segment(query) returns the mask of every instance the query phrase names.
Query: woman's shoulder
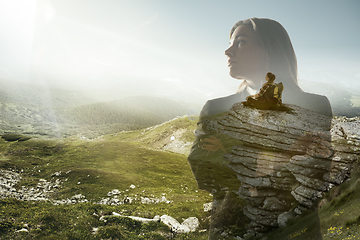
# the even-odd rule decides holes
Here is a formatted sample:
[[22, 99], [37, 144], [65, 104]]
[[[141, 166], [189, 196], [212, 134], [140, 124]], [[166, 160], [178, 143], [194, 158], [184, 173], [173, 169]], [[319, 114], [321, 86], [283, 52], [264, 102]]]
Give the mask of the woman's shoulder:
[[297, 104], [300, 106], [326, 116], [332, 116], [332, 111], [330, 103], [327, 97], [325, 96], [307, 92], [301, 92], [299, 96], [297, 97], [297, 101], [301, 104]]
[[208, 116], [218, 114], [220, 113], [229, 111], [232, 106], [233, 105], [238, 102], [240, 102], [244, 100], [243, 94], [242, 94], [236, 93], [238, 94], [233, 94], [228, 96], [209, 100], [206, 102], [200, 114], [202, 116]]

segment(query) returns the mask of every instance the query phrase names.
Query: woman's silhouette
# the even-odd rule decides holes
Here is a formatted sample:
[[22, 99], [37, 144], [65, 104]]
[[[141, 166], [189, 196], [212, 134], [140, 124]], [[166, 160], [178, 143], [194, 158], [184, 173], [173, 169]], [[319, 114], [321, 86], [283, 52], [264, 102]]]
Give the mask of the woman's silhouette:
[[224, 52], [228, 59], [229, 74], [234, 78], [242, 81], [236, 93], [229, 96], [207, 101], [200, 114], [198, 125], [195, 135], [195, 141], [188, 159], [199, 187], [212, 193], [214, 198], [213, 209], [210, 226], [210, 239], [217, 239], [215, 233], [231, 225], [244, 226], [248, 220], [241, 210], [245, 203], [237, 197], [236, 192], [241, 184], [236, 175], [228, 166], [228, 162], [224, 158], [224, 153], [231, 151], [232, 147], [241, 144], [236, 140], [223, 135], [209, 126], [211, 122], [221, 120], [235, 103], [242, 102], [256, 90], [259, 90], [264, 83], [266, 74], [270, 72], [276, 75], [276, 80], [283, 83], [284, 89], [282, 96], [282, 103], [296, 105], [329, 117], [328, 125], [329, 129], [332, 112], [328, 99], [324, 96], [304, 92], [298, 85], [297, 76], [297, 62], [295, 53], [289, 37], [283, 26], [276, 21], [264, 18], [252, 18], [236, 22], [230, 32], [230, 47]]

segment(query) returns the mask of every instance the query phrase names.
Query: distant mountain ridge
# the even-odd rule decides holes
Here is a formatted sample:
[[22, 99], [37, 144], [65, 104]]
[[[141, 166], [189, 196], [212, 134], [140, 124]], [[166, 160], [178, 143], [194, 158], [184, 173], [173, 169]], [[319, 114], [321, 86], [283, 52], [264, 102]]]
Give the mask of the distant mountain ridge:
[[198, 113], [190, 104], [182, 103], [165, 98], [146, 96], [136, 96], [128, 97], [114, 101], [100, 102], [88, 97], [80, 91], [60, 89], [54, 89], [41, 86], [24, 83], [7, 81], [0, 78], [0, 133], [12, 132], [21, 133], [32, 135], [54, 137], [64, 137], [76, 134], [82, 134], [94, 137], [107, 133], [118, 132], [124, 130], [132, 130], [152, 126], [174, 118], [174, 117], [186, 115], [197, 115]]
[[[10, 132], [23, 133], [36, 136], [65, 137], [80, 134], [91, 137], [122, 131], [149, 127], [183, 115], [198, 115], [201, 103], [187, 103], [170, 99], [165, 97], [147, 96], [143, 95], [133, 96], [119, 95], [119, 99], [100, 102], [95, 98], [106, 93], [106, 89], [101, 89], [98, 96], [92, 97], [96, 93], [94, 89], [90, 92], [84, 92], [77, 90], [69, 90], [7, 80], [0, 78], [0, 133]], [[334, 115], [351, 117], [360, 116], [360, 97], [335, 87], [321, 83], [305, 81], [303, 89], [310, 92], [316, 88], [318, 94], [326, 95], [331, 103]], [[112, 95], [107, 99], [111, 99], [117, 95]]]
[[159, 98], [147, 96], [132, 96], [134, 97], [129, 97], [115, 101], [97, 103], [85, 105], [73, 108], [66, 113], [66, 118], [79, 124], [86, 124], [95, 125], [119, 123], [132, 124], [141, 127], [147, 127], [158, 124], [178, 116], [199, 114], [187, 104], [164, 98]]
[[[341, 89], [340, 87], [336, 87], [329, 84], [325, 84], [320, 82], [313, 82], [302, 80], [301, 86], [304, 91], [323, 95], [327, 96], [330, 102], [333, 112], [333, 116], [342, 116], [351, 117], [360, 116], [360, 107], [354, 104], [354, 100], [356, 101], [360, 101], [360, 95], [355, 95], [346, 90]], [[313, 90], [316, 89], [316, 92]]]

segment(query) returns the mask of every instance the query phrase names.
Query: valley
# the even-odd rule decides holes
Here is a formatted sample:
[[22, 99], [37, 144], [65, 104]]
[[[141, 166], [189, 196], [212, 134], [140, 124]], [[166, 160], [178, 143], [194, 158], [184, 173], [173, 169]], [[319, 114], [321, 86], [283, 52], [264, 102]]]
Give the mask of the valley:
[[[157, 97], [146, 96], [128, 97], [122, 99], [103, 102], [98, 102], [84, 98], [81, 94], [54, 90], [47, 102], [38, 98], [32, 94], [41, 94], [41, 89], [25, 92], [19, 88], [9, 88], [1, 95], [0, 133], [4, 136], [0, 140], [1, 197], [0, 202], [0, 239], [108, 239], [112, 238], [135, 239], [207, 239], [210, 215], [209, 208], [213, 196], [208, 192], [199, 190], [188, 163], [187, 159], [194, 137], [198, 113], [196, 105], [181, 103]], [[350, 178], [343, 184], [332, 188], [322, 199], [319, 211], [324, 239], [360, 239], [360, 216], [357, 210], [360, 205], [359, 160], [353, 164]], [[181, 233], [174, 232], [162, 222], [143, 223], [123, 216], [128, 216], [152, 219], [165, 215], [173, 217], [180, 223], [195, 217], [200, 221], [195, 232]], [[301, 235], [306, 229], [290, 236], [291, 226], [301, 229], [302, 220], [290, 224], [288, 230], [280, 228], [270, 234], [271, 239], [286, 235], [292, 239], [301, 239]], [[233, 226], [229, 229], [224, 229], [224, 239], [239, 239], [246, 231], [244, 226]], [[19, 140], [5, 141], [6, 134], [19, 134]], [[358, 118], [349, 119], [342, 117], [339, 121], [358, 121]], [[12, 95], [8, 92], [12, 89], [17, 94]], [[356, 103], [357, 97], [351, 100]]]

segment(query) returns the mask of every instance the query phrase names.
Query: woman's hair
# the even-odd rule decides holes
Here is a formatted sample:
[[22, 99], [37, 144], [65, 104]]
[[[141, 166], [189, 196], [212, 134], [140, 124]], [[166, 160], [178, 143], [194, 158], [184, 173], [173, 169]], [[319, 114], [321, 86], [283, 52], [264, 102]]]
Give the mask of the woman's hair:
[[298, 87], [297, 74], [297, 62], [296, 57], [291, 41], [287, 32], [281, 24], [274, 20], [269, 19], [265, 18], [251, 18], [244, 20], [238, 21], [232, 28], [230, 32], [230, 38], [237, 27], [241, 25], [247, 25], [252, 28], [259, 39], [260, 43], [262, 47], [265, 51], [268, 58], [269, 70], [274, 73], [277, 77], [279, 79], [285, 83], [289, 84], [296, 84]]

